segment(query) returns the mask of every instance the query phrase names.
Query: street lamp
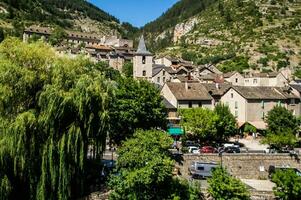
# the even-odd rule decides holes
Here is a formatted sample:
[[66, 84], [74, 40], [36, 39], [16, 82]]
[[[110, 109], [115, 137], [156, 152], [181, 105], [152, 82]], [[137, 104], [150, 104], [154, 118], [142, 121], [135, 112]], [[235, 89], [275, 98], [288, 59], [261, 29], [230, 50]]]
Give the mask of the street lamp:
[[224, 152], [224, 149], [221, 148], [218, 152], [218, 154], [221, 159], [221, 166], [223, 169], [223, 161], [222, 157]]

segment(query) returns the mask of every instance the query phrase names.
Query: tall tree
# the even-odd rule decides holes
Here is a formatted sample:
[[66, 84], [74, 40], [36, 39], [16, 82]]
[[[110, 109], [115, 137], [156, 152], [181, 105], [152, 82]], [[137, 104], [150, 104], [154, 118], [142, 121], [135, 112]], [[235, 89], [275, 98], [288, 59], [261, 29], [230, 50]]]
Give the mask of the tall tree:
[[114, 143], [119, 144], [127, 138], [132, 136], [136, 129], [143, 129], [145, 130], [153, 128], [166, 128], [166, 109], [165, 109], [158, 89], [152, 84], [146, 81], [137, 81], [131, 78], [122, 78], [117, 81], [116, 90], [116, 95], [110, 109], [111, 113], [111, 129], [110, 137]]
[[72, 60], [72, 59], [57, 57], [53, 50], [42, 42], [27, 44], [12, 38], [8, 38], [0, 44], [0, 54], [1, 58], [0, 65], [0, 153], [0, 193], [10, 199], [66, 199], [75, 198], [82, 194], [85, 185], [85, 178], [88, 172], [87, 159], [88, 148], [92, 148], [92, 159], [99, 158], [105, 147], [106, 136], [108, 124], [108, 107], [112, 96], [111, 83], [104, 78], [96, 67], [88, 61], [81, 58]]
[[221, 141], [229, 139], [231, 136], [235, 136], [236, 133], [237, 135], [237, 126], [235, 117], [234, 117], [229, 108], [229, 107], [223, 104], [219, 104], [215, 107], [214, 112], [218, 115], [217, 128], [217, 139]]
[[263, 141], [263, 143], [276, 146], [279, 150], [280, 149], [285, 146], [289, 146], [291, 147], [295, 145], [297, 141], [296, 134], [299, 128], [299, 122], [297, 118], [290, 111], [285, 108], [281, 106], [275, 106], [268, 114], [267, 120], [268, 126], [267, 134]]
[[212, 197], [216, 200], [230, 200], [228, 199], [250, 200], [250, 195], [246, 187], [240, 180], [235, 178], [228, 174], [228, 172], [223, 168], [218, 168], [214, 170], [212, 174], [212, 178], [208, 180], [209, 186], [208, 191]]
[[201, 193], [199, 188], [195, 185], [190, 185], [186, 182], [172, 177], [172, 170], [174, 163], [170, 156], [169, 149], [172, 143], [172, 140], [165, 132], [152, 130], [146, 131], [138, 130], [131, 139], [125, 141], [118, 151], [117, 168], [120, 175], [113, 176], [110, 182], [110, 185], [113, 190], [110, 196], [110, 200], [131, 199], [143, 200], [180, 199], [197, 200], [201, 199]]
[[275, 196], [279, 198], [279, 199], [288, 200], [301, 199], [301, 177], [296, 174], [297, 173], [292, 170], [276, 170], [276, 171], [272, 176], [272, 181], [278, 186], [274, 188], [274, 190]]
[[193, 134], [201, 140], [209, 141], [216, 140], [217, 131], [218, 115], [214, 112], [208, 109], [199, 108], [195, 108], [193, 109], [182, 109], [180, 112], [182, 117], [181, 124], [185, 129], [186, 132], [189, 133]]

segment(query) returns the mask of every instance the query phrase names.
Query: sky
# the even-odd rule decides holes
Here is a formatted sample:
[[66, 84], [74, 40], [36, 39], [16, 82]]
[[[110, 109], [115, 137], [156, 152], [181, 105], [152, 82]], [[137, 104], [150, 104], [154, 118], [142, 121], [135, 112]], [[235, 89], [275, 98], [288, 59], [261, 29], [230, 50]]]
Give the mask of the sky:
[[89, 1], [103, 10], [116, 17], [122, 22], [128, 22], [137, 27], [140, 27], [162, 15], [165, 11], [179, 0], [89, 0]]

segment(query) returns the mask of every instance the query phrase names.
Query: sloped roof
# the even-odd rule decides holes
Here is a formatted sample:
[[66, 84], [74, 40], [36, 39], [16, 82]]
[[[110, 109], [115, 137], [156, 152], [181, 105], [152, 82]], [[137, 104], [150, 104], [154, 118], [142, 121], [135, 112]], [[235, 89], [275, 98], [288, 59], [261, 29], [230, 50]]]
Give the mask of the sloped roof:
[[255, 77], [262, 78], [273, 78], [278, 77], [276, 76], [280, 73], [278, 72], [271, 72], [267, 73], [256, 73], [245, 75], [246, 78], [250, 78], [252, 77], [257, 78]]
[[291, 84], [290, 86], [294, 89], [298, 91], [299, 92], [301, 92], [301, 85], [297, 84]]
[[162, 100], [162, 101], [166, 108], [169, 109], [176, 109], [176, 107], [171, 104], [164, 96]]
[[153, 77], [159, 73], [160, 71], [164, 69], [164, 70], [170, 74], [176, 73], [176, 71], [174, 71], [171, 67], [167, 67], [164, 65], [162, 65], [154, 64], [152, 70], [152, 77]]
[[[211, 100], [213, 99], [208, 93], [206, 89], [202, 84], [198, 83], [181, 83], [168, 82], [166, 83], [170, 90], [176, 98], [178, 100]], [[186, 84], [187, 84], [187, 88], [186, 89]]]
[[207, 84], [208, 83], [202, 83], [203, 85], [207, 90], [209, 94], [216, 96], [221, 96], [227, 92], [230, 87], [231, 89], [232, 84], [228, 83], [224, 83], [216, 85], [215, 83], [211, 83]]
[[223, 74], [224, 79], [225, 78], [230, 78], [231, 77], [236, 73], [238, 72], [234, 71], [232, 72], [228, 72]]
[[281, 91], [280, 93], [280, 88], [274, 87], [256, 87], [238, 86], [232, 86], [232, 88], [236, 91], [242, 96], [246, 99], [271, 99], [281, 100], [286, 99], [286, 98]]
[[143, 35], [142, 35], [139, 42], [138, 48], [136, 52], [137, 55], [151, 55], [153, 54], [149, 52], [146, 48], [145, 40], [144, 39]]

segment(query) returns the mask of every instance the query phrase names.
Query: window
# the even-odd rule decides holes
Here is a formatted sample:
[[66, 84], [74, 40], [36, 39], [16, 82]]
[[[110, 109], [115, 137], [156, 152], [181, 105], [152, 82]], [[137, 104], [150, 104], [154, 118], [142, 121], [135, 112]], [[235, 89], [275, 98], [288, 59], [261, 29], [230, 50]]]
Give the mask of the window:
[[146, 72], [147, 71], [143, 70], [143, 76], [146, 76]]
[[235, 109], [238, 109], [238, 102], [235, 102]]
[[199, 102], [198, 105], [200, 107], [202, 107], [202, 102]]
[[231, 98], [235, 97], [234, 96], [233, 92], [232, 94], [231, 92]]
[[291, 99], [290, 102], [290, 104], [295, 104], [295, 99]]
[[165, 83], [166, 79], [167, 78], [163, 77], [163, 83]]
[[261, 104], [262, 109], [266, 108], [265, 107], [265, 103], [266, 102], [262, 101]]
[[262, 117], [263, 121], [265, 118], [265, 114], [266, 113], [262, 112]]
[[189, 102], [189, 106], [188, 104], [189, 108], [192, 108], [192, 102]]
[[250, 83], [249, 82], [248, 78], [247, 80], [245, 80], [246, 83]]
[[157, 82], [160, 83], [160, 77], [157, 77]]
[[257, 79], [253, 79], [253, 84], [257, 84]]
[[199, 166], [198, 165], [197, 170], [202, 171], [204, 171], [204, 167], [203, 166]]
[[146, 62], [146, 56], [142, 56], [142, 64], [145, 64]]
[[236, 77], [235, 82], [238, 83], [238, 78], [237, 79]]
[[166, 72], [164, 71], [163, 71], [163, 75], [164, 77]]

